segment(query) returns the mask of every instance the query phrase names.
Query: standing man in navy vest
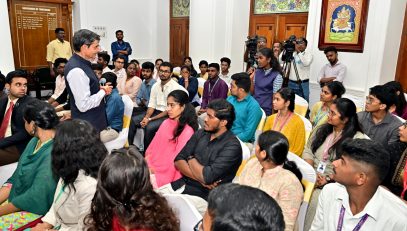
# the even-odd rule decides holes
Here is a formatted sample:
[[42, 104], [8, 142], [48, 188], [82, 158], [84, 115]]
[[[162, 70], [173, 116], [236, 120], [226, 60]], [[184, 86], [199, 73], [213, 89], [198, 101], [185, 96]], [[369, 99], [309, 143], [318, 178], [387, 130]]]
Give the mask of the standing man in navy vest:
[[100, 86], [99, 81], [92, 69], [90, 60], [94, 60], [100, 49], [99, 43], [100, 37], [95, 33], [87, 29], [83, 29], [75, 32], [73, 39], [73, 46], [75, 53], [70, 59], [66, 65], [64, 70], [66, 78], [66, 86], [68, 90], [70, 100], [72, 119], [81, 119], [90, 122], [99, 132], [107, 127], [107, 122], [105, 110], [105, 101], [103, 100], [105, 96], [110, 94], [112, 90], [112, 86]]

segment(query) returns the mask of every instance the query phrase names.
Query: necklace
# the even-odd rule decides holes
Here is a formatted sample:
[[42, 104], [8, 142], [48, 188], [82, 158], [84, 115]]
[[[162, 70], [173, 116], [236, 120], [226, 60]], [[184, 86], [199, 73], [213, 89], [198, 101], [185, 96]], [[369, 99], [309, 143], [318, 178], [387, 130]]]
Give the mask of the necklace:
[[[278, 113], [275, 121], [274, 122], [272, 130], [277, 131], [278, 131], [280, 132], [285, 125], [291, 117], [293, 113], [290, 110], [285, 117], [279, 118], [281, 117], [281, 113]], [[277, 124], [279, 124], [280, 125], [278, 130], [276, 128]], [[284, 119], [282, 123], [279, 123], [280, 121], [280, 119]]]

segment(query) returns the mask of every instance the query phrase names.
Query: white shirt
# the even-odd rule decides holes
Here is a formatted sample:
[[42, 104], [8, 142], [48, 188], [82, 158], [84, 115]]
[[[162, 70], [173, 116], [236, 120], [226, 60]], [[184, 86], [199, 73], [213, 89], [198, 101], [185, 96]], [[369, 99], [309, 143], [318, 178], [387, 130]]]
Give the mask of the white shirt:
[[349, 203], [349, 196], [345, 187], [336, 182], [325, 186], [321, 192], [315, 217], [310, 230], [315, 231], [336, 231], [340, 214], [341, 207], [344, 206], [345, 210], [342, 231], [352, 231], [359, 222], [363, 215], [368, 214], [369, 216], [361, 228], [360, 231], [380, 231], [384, 230], [389, 231], [407, 231], [407, 205], [400, 199], [380, 186], [376, 192], [366, 205], [363, 211], [355, 215], [352, 214]]
[[107, 65], [104, 69], [103, 67], [102, 74], [109, 72], [113, 72]]
[[168, 94], [175, 90], [182, 90], [188, 93], [187, 90], [175, 81], [171, 79], [170, 81], [166, 83], [162, 88], [161, 83], [162, 82], [157, 82], [152, 86], [149, 103], [148, 106], [149, 108], [153, 108], [160, 111], [165, 111], [167, 107], [167, 100]]
[[[295, 52], [293, 54], [294, 59], [295, 60], [291, 61], [296, 63], [296, 65], [299, 77], [302, 80], [308, 80], [310, 75], [310, 67], [313, 57], [311, 53], [309, 52], [304, 51], [299, 53]], [[297, 81], [296, 72], [295, 74], [294, 64], [292, 62], [291, 66], [290, 71], [289, 80], [296, 81]]]
[[101, 101], [104, 97], [106, 93], [102, 90], [99, 90], [99, 92], [95, 94], [91, 95], [90, 91], [90, 87], [89, 85], [90, 81], [88, 77], [82, 69], [78, 68], [75, 68], [68, 72], [66, 79], [68, 82], [74, 98], [75, 100], [75, 104], [80, 112], [85, 112], [90, 109], [95, 108], [99, 106]]
[[127, 74], [124, 68], [121, 69], [117, 71], [115, 70], [112, 71], [117, 75], [117, 83], [119, 83], [122, 79], [126, 79], [127, 78]]
[[221, 73], [219, 73], [220, 80], [221, 78], [228, 86], [230, 88], [231, 81], [232, 81], [231, 77], [229, 77], [229, 74], [228, 76], [229, 72], [228, 74], [224, 75]]
[[319, 83], [322, 78], [331, 77], [336, 77], [335, 81], [343, 82], [346, 75], [347, 68], [346, 67], [346, 66], [338, 61], [335, 65], [332, 66], [330, 63], [325, 64], [321, 69], [319, 73], [317, 81], [318, 81]]
[[55, 89], [54, 93], [51, 97], [51, 98], [56, 99], [62, 94], [65, 89], [66, 85], [65, 87], [65, 80], [64, 76], [59, 75], [56, 77], [55, 84]]

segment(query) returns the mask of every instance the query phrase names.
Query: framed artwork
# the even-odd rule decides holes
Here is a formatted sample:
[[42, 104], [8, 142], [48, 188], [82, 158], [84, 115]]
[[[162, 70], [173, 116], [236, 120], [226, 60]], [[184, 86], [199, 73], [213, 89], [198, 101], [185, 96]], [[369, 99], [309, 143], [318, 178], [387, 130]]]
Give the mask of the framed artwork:
[[181, 17], [189, 17], [190, 13], [190, 0], [171, 0], [172, 2], [172, 17], [176, 17], [174, 18]]
[[319, 49], [322, 50], [329, 46], [335, 46], [339, 51], [356, 52], [363, 52], [366, 27], [367, 23], [367, 17], [369, 0], [322, 0], [322, 10], [320, 26], [319, 45]]
[[310, 0], [254, 0], [254, 14], [262, 14], [283, 13], [291, 13], [304, 12], [308, 12]]

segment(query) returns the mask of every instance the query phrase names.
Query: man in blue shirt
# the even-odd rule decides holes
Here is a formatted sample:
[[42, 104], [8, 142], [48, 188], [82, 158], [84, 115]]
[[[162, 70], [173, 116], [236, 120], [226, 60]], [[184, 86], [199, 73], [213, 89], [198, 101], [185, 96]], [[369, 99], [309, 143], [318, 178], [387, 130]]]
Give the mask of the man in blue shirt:
[[133, 109], [133, 115], [138, 113], [136, 112], [145, 112], [147, 109], [150, 97], [151, 90], [152, 86], [156, 83], [156, 80], [152, 78], [153, 76], [155, 65], [151, 62], [144, 62], [142, 65], [142, 77], [143, 81], [139, 91], [138, 92], [136, 98], [136, 100], [138, 107]]
[[262, 112], [260, 106], [256, 100], [249, 94], [251, 82], [250, 77], [246, 72], [241, 72], [243, 73], [238, 73], [231, 76], [232, 81], [230, 88], [231, 95], [226, 99], [234, 106], [236, 117], [231, 130], [241, 141], [246, 142], [253, 142], [255, 138], [255, 132], [258, 125], [260, 121], [262, 116]]
[[116, 41], [111, 44], [111, 48], [113, 56], [113, 60], [115, 60], [117, 56], [122, 55], [120, 56], [124, 56], [125, 60], [125, 66], [127, 66], [128, 60], [128, 56], [132, 54], [132, 49], [129, 43], [123, 41], [123, 32], [122, 30], [118, 30], [117, 29], [116, 34], [117, 41]]
[[108, 72], [101, 75], [101, 79], [106, 79], [106, 85], [114, 87], [111, 94], [105, 98], [106, 102], [106, 114], [108, 127], [104, 130], [101, 131], [100, 136], [102, 142], [105, 143], [115, 139], [119, 136], [119, 134], [122, 129], [123, 125], [124, 107], [124, 103], [121, 96], [119, 95], [117, 87], [117, 75], [112, 72]]

